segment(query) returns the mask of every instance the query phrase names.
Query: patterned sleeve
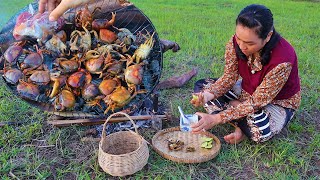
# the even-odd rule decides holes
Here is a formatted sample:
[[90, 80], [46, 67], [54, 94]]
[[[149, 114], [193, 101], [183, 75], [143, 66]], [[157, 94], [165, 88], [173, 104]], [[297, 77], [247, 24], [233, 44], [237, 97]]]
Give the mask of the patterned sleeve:
[[231, 107], [221, 112], [220, 113], [222, 121], [225, 122], [241, 118], [249, 115], [253, 113], [260, 108], [265, 106], [271, 102], [276, 96], [282, 88], [286, 82], [290, 74], [292, 67], [291, 63], [282, 63], [277, 66], [267, 74], [264, 78], [262, 82], [251, 96], [236, 107]]
[[233, 44], [233, 40], [231, 37], [231, 40], [226, 44], [225, 57], [225, 62], [224, 73], [215, 83], [208, 87], [205, 87], [204, 90], [214, 94], [214, 98], [212, 99], [215, 99], [221, 96], [231, 89], [232, 87], [238, 79], [239, 76], [238, 71], [238, 63], [235, 51]]

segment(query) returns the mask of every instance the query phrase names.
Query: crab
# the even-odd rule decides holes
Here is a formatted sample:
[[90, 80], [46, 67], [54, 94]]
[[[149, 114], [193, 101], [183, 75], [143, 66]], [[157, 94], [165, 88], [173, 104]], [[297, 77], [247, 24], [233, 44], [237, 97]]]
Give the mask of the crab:
[[67, 35], [65, 31], [63, 30], [60, 31], [55, 34], [63, 43], [66, 43], [67, 41]]
[[[118, 87], [119, 87], [121, 83], [119, 79], [118, 78], [115, 78], [111, 79], [104, 79], [99, 85], [97, 89], [95, 85], [94, 86], [89, 84], [85, 86], [82, 90], [82, 97], [87, 101], [87, 105], [92, 106], [98, 106], [102, 109], [103, 109], [101, 105], [100, 104], [101, 100], [103, 100], [109, 95]], [[98, 89], [98, 93], [96, 90]]]
[[118, 0], [121, 6], [123, 6], [123, 7], [131, 5], [133, 3], [131, 3], [127, 0]]
[[63, 73], [71, 73], [76, 71], [80, 68], [81, 64], [81, 63], [78, 57], [76, 56], [75, 56], [69, 60], [66, 58], [57, 58], [54, 63], [56, 65], [57, 65], [59, 70]]
[[43, 52], [49, 52], [46, 50], [38, 49], [38, 45], [37, 47], [35, 44], [36, 52], [32, 52], [27, 56], [26, 57], [20, 65], [20, 69], [23, 70], [23, 73], [27, 73], [29, 71], [39, 68], [43, 63]]
[[100, 54], [99, 52], [94, 50], [91, 50], [87, 52], [85, 58], [86, 59], [84, 63], [85, 65], [86, 70], [93, 74], [100, 74], [100, 77], [102, 77], [103, 70], [105, 69], [105, 65], [111, 62], [112, 58], [111, 59], [111, 55], [109, 52], [107, 58], [104, 57], [104, 54]]
[[153, 37], [155, 33], [153, 33], [150, 37], [149, 32], [147, 37], [146, 35], [146, 39], [145, 42], [138, 47], [134, 53], [132, 57], [132, 61], [135, 61], [136, 63], [140, 63], [140, 62], [148, 57], [153, 47], [154, 43]]
[[120, 82], [121, 83], [119, 79], [115, 78], [111, 79], [105, 79], [100, 83], [98, 87], [101, 93], [106, 96], [110, 94], [119, 86], [120, 86]]
[[102, 42], [110, 44], [117, 40], [118, 38], [117, 34], [114, 32], [110, 30], [106, 29], [100, 29], [99, 32], [99, 37], [101, 38], [99, 38]]
[[134, 92], [133, 94], [124, 87], [122, 86], [118, 86], [112, 93], [104, 98], [104, 102], [106, 103], [108, 107], [104, 112], [104, 114], [109, 113], [107, 112], [111, 109], [114, 112], [115, 109], [124, 107], [126, 105], [137, 95], [137, 92]]
[[107, 44], [109, 45], [104, 45], [97, 48], [97, 51], [101, 54], [111, 53], [112, 54], [121, 58], [122, 59], [126, 59], [126, 57], [120, 53], [118, 52], [121, 51], [124, 47], [124, 45], [112, 44]]
[[[111, 58], [110, 53], [107, 57], [106, 66], [105, 64], [104, 70], [106, 70], [106, 73], [105, 73], [101, 76], [106, 77], [121, 77], [123, 76], [122, 73], [124, 69], [123, 67], [125, 62], [129, 60], [125, 59], [125, 56], [122, 56], [122, 58], [120, 60], [112, 59]], [[110, 58], [108, 58], [109, 56]]]
[[98, 96], [100, 92], [99, 93], [99, 89], [97, 85], [90, 83], [91, 84], [87, 84], [82, 88], [81, 93], [82, 96], [86, 101], [91, 100]]
[[170, 151], [177, 151], [182, 150], [184, 146], [184, 142], [180, 140], [168, 139], [168, 147]]
[[58, 54], [65, 54], [66, 52], [67, 47], [65, 43], [64, 44], [63, 39], [60, 39], [60, 37], [56, 35], [53, 35], [52, 38], [45, 43], [45, 47], [49, 50], [54, 52]]
[[13, 68], [8, 70], [4, 69], [3, 72], [4, 72], [3, 77], [5, 78], [6, 82], [10, 83], [11, 84], [17, 84], [20, 78], [21, 80], [23, 76], [23, 74], [19, 69]]
[[97, 31], [99, 31], [101, 29], [106, 29], [113, 25], [116, 19], [116, 13], [112, 12], [112, 16], [111, 20], [105, 19], [96, 19], [92, 21], [92, 29], [93, 29]]
[[70, 38], [70, 49], [71, 51], [82, 50], [84, 53], [90, 50], [91, 50], [92, 39], [91, 34], [93, 34], [96, 39], [98, 39], [98, 35], [96, 31], [92, 30], [90, 31], [86, 28], [88, 24], [87, 22], [83, 27], [84, 31], [75, 30], [71, 33]]
[[[96, 86], [92, 87], [94, 86], [85, 85], [84, 89], [82, 90], [82, 94], [83, 98], [87, 101], [87, 105], [91, 106], [95, 106], [97, 105], [102, 109], [103, 109], [101, 105], [100, 104], [101, 100], [102, 100], [107, 97], [106, 96], [111, 94], [116, 88], [120, 86], [120, 80], [116, 78], [112, 78], [114, 79], [104, 79], [99, 85], [97, 89], [98, 89], [98, 93], [96, 90]], [[88, 94], [91, 97], [89, 98], [88, 98]], [[86, 93], [87, 95], [85, 95]]]
[[141, 84], [143, 76], [143, 63], [139, 63], [141, 64], [136, 64], [128, 66], [124, 71], [124, 75], [126, 83], [127, 83], [129, 88], [131, 91], [135, 91], [136, 89], [136, 85], [137, 85]]
[[31, 76], [30, 76], [28, 80], [33, 83], [39, 85], [47, 85], [50, 81], [50, 72], [47, 70], [36, 70], [38, 71], [34, 71]]
[[63, 111], [67, 109], [71, 109], [74, 108], [76, 100], [75, 96], [71, 91], [67, 89], [64, 89], [59, 93], [54, 102], [54, 106], [55, 110], [59, 111]]
[[55, 73], [50, 73], [50, 79], [52, 82], [52, 88], [51, 92], [49, 96], [51, 98], [55, 97], [59, 92], [60, 88], [64, 86], [65, 85], [67, 80], [67, 76], [59, 74], [61, 73], [59, 72]]
[[78, 43], [79, 39], [79, 36], [75, 36], [71, 37], [69, 42], [70, 50], [71, 52], [75, 52], [79, 51]]
[[20, 96], [27, 99], [36, 100], [36, 99], [40, 94], [40, 90], [39, 92], [38, 86], [32, 83], [26, 82], [20, 79], [19, 82], [19, 84], [17, 86], [17, 91]]
[[129, 29], [125, 28], [120, 28], [116, 30], [120, 31], [118, 33], [118, 35], [117, 33], [119, 39], [127, 45], [131, 45], [132, 43], [132, 42], [136, 41], [136, 36], [134, 35], [133, 34]]
[[4, 57], [6, 61], [9, 65], [12, 65], [16, 63], [19, 56], [22, 53], [23, 49], [20, 45], [13, 44], [15, 45], [10, 46], [4, 53]]
[[86, 4], [84, 8], [85, 9], [80, 9], [80, 10], [76, 12], [75, 21], [75, 25], [80, 28], [85, 24], [88, 24], [90, 29], [91, 27], [91, 26], [93, 19], [93, 15], [96, 11], [97, 10], [101, 10], [101, 8], [100, 7], [96, 7], [93, 11], [92, 14], [90, 11], [88, 7], [88, 4]]
[[91, 74], [85, 70], [84, 69], [80, 69], [80, 70], [72, 74], [68, 77], [67, 82], [68, 86], [74, 89], [74, 93], [77, 95], [79, 94], [78, 89], [86, 84], [89, 84], [91, 82], [92, 78]]

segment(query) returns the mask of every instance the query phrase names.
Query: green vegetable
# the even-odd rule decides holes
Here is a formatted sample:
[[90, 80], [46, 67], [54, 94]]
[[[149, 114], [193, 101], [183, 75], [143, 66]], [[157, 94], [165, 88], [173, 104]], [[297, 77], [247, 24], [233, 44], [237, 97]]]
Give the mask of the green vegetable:
[[210, 149], [214, 146], [211, 144], [213, 143], [209, 144], [205, 147], [203, 148]]
[[204, 148], [208, 146], [208, 142], [203, 142], [201, 145], [202, 148]]
[[206, 137], [202, 137], [200, 138], [202, 142], [201, 147], [202, 148], [210, 149], [214, 146], [212, 144], [213, 142], [213, 138]]

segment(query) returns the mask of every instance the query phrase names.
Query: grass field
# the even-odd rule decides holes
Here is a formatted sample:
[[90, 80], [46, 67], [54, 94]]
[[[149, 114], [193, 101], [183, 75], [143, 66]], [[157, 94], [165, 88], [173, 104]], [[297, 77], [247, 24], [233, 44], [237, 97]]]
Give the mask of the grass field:
[[[181, 88], [160, 91], [160, 100], [178, 117], [176, 108], [179, 104], [188, 114], [196, 111], [189, 103], [194, 81], [198, 79], [208, 77], [219, 77], [223, 71], [224, 46], [233, 34], [235, 26], [235, 19], [242, 8], [249, 4], [254, 3], [264, 4], [273, 11], [276, 30], [294, 46], [299, 60], [299, 68], [302, 85], [302, 104], [294, 119], [289, 125], [285, 132], [268, 142], [256, 145], [248, 141], [244, 141], [238, 145], [230, 145], [223, 143], [220, 154], [214, 159], [205, 163], [188, 165], [176, 163], [164, 159], [152, 150], [147, 166], [132, 176], [125, 178], [138, 179], [320, 179], [320, 173], [320, 75], [320, 27], [319, 14], [320, 5], [319, 1], [302, 1], [294, 0], [290, 1], [262, 0], [253, 1], [249, 0], [197, 0], [156, 0], [150, 1], [134, 0], [133, 3], [138, 7], [149, 17], [159, 33], [160, 38], [175, 41], [182, 47], [178, 53], [167, 52], [164, 56], [164, 66], [162, 72], [162, 80], [188, 71], [195, 67], [199, 69], [198, 75]], [[44, 124], [49, 116], [37, 109], [32, 107], [12, 94], [1, 80], [0, 93], [0, 122], [7, 121], [23, 121], [21, 125], [7, 125], [0, 128], [0, 174], [2, 179], [106, 179], [111, 177], [104, 173], [99, 166], [97, 160], [97, 143], [85, 143], [80, 141], [84, 131], [91, 127], [78, 127], [54, 128]], [[3, 26], [6, 21], [22, 7], [26, 5], [28, 1], [1, 1], [0, 14], [0, 26]], [[233, 129], [228, 125], [222, 125], [211, 130], [220, 139]], [[154, 134], [143, 134], [148, 141]]]

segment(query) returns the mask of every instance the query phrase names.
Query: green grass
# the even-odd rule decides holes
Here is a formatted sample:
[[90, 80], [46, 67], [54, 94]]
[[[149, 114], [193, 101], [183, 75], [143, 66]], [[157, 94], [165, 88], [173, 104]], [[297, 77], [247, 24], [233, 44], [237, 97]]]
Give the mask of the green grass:
[[[320, 172], [320, 137], [319, 132], [320, 80], [320, 28], [319, 13], [320, 5], [319, 1], [292, 1], [260, 0], [256, 1], [244, 0], [240, 1], [234, 0], [216, 1], [200, 0], [196, 1], [190, 0], [156, 0], [152, 1], [134, 0], [135, 5], [141, 9], [151, 20], [155, 26], [161, 38], [176, 41], [182, 47], [178, 53], [167, 52], [164, 56], [164, 66], [162, 70], [162, 79], [181, 74], [195, 67], [199, 69], [198, 75], [181, 88], [161, 91], [161, 101], [178, 117], [177, 105], [181, 105], [189, 114], [196, 111], [189, 103], [190, 96], [194, 82], [198, 79], [208, 77], [219, 77], [223, 71], [224, 46], [234, 32], [235, 25], [235, 18], [242, 8], [251, 3], [258, 3], [263, 4], [270, 8], [274, 14], [275, 28], [295, 47], [299, 61], [299, 68], [302, 85], [302, 102], [301, 107], [293, 121], [289, 126], [286, 135], [281, 135], [269, 142], [262, 144], [256, 145], [249, 141], [245, 141], [238, 145], [223, 144], [220, 154], [214, 159], [206, 163], [187, 165], [172, 162], [163, 158], [152, 150], [147, 167], [130, 177], [134, 179], [296, 179], [318, 179]], [[45, 124], [48, 115], [35, 108], [13, 95], [6, 87], [1, 81], [0, 92], [0, 121], [9, 121], [24, 122], [18, 126], [5, 126], [0, 128], [0, 173], [2, 179], [13, 179], [11, 173], [21, 179], [104, 179], [111, 178], [102, 171], [97, 162], [97, 143], [84, 143], [80, 141], [81, 136], [86, 127], [80, 127], [52, 128]], [[22, 7], [26, 5], [29, 1], [2, 2], [0, 9], [0, 27]], [[213, 129], [212, 132], [220, 138], [232, 130], [227, 124]], [[145, 138], [150, 139], [152, 135], [148, 134]]]
[[0, 13], [1, 16], [0, 21], [0, 27], [2, 27], [11, 17], [12, 16], [17, 12], [23, 7], [33, 1], [31, 1], [21, 0], [23, 1], [18, 0], [6, 1], [2, 0], [1, 2]]

